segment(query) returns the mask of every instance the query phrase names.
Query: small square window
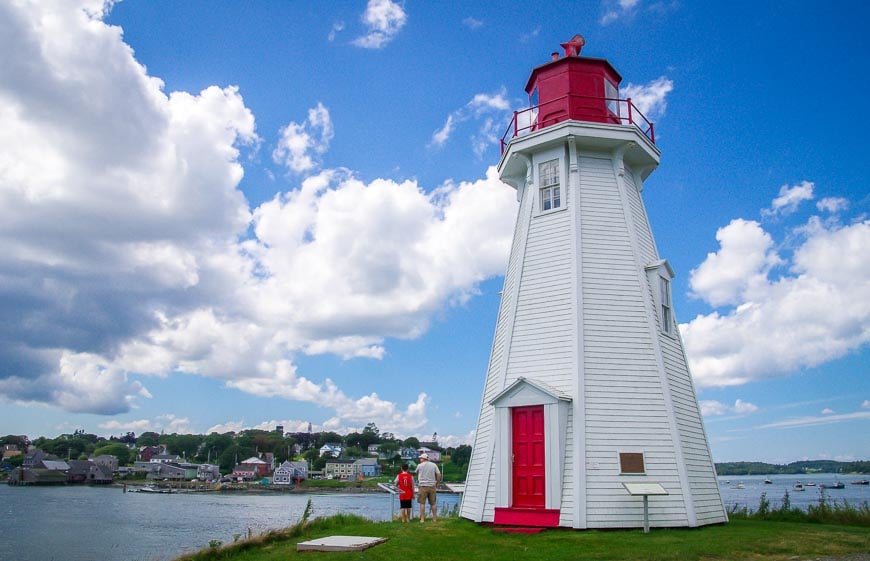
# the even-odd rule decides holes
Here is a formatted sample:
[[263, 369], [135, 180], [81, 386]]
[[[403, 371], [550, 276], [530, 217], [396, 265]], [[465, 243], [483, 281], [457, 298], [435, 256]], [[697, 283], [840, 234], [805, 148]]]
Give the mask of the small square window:
[[625, 474], [641, 474], [645, 473], [644, 458], [643, 453], [619, 453], [620, 469], [620, 473]]

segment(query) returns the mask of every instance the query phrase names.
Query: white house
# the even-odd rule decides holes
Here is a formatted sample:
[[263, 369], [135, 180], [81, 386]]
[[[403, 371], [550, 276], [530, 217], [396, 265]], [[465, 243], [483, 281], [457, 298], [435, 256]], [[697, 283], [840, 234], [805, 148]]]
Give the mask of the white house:
[[338, 444], [329, 443], [322, 446], [319, 451], [319, 456], [322, 456], [327, 453], [331, 454], [332, 458], [337, 458], [341, 456], [342, 446]]
[[671, 300], [672, 267], [658, 253], [641, 196], [644, 181], [660, 162], [652, 126], [630, 102], [617, 99], [620, 76], [607, 60], [578, 55], [585, 41], [577, 36], [563, 45], [565, 53], [534, 69], [525, 87], [534, 107], [515, 116], [497, 169], [501, 180], [516, 189], [519, 206], [514, 237], [506, 272], [460, 516], [476, 521], [510, 525], [580, 528], [620, 528], [644, 526], [644, 499], [637, 492], [661, 491], [668, 494], [649, 497], [649, 525], [656, 527], [692, 527], [728, 521]]

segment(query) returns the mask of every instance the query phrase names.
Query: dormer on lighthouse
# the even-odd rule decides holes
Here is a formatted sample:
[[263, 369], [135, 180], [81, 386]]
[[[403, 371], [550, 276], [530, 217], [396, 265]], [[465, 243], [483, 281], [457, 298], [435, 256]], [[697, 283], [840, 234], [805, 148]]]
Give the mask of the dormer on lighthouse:
[[[471, 520], [506, 525], [583, 528], [619, 528], [644, 526], [663, 527], [697, 526], [728, 521], [671, 301], [672, 268], [658, 253], [641, 196], [643, 183], [660, 162], [652, 125], [629, 99], [618, 99], [619, 74], [607, 60], [580, 56], [585, 42], [579, 34], [562, 45], [564, 53], [533, 69], [526, 86], [531, 107], [515, 113], [504, 137], [498, 169], [501, 180], [515, 188], [520, 203], [484, 388], [474, 445], [460, 515]], [[637, 489], [664, 493], [641, 500]]]

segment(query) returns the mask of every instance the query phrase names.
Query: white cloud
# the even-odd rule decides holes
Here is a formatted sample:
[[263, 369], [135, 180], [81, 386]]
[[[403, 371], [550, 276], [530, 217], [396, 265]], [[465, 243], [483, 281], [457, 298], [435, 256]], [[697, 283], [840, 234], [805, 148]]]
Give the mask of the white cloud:
[[472, 120], [482, 121], [476, 133], [471, 138], [474, 151], [480, 158], [487, 147], [498, 144], [507, 115], [510, 111], [510, 103], [506, 98], [504, 88], [501, 91], [489, 94], [481, 93], [474, 95], [471, 100], [462, 107], [452, 112], [447, 118], [444, 125], [433, 133], [430, 143], [430, 147], [441, 147], [447, 142], [459, 124]]
[[782, 185], [779, 192], [779, 196], [773, 200], [770, 208], [761, 210], [762, 216], [786, 216], [795, 212], [803, 201], [812, 200], [814, 197], [814, 183], [803, 180], [800, 184], [792, 186], [786, 185]]
[[599, 21], [603, 27], [617, 20], [634, 14], [640, 0], [605, 0], [604, 4], [605, 11]]
[[663, 76], [662, 76], [646, 84], [638, 85], [630, 83], [622, 88], [620, 92], [620, 98], [630, 98], [635, 107], [650, 121], [654, 122], [664, 116], [667, 106], [666, 99], [667, 95], [673, 90], [673, 81]]
[[724, 415], [728, 410], [727, 405], [715, 400], [701, 400], [699, 403], [702, 415], [706, 417]]
[[870, 412], [858, 412], [848, 414], [817, 416], [811, 416], [781, 421], [760, 426], [759, 428], [799, 428], [851, 421], [870, 419]]
[[392, 40], [404, 26], [407, 21], [407, 15], [402, 5], [396, 3], [389, 0], [369, 0], [365, 11], [361, 19], [368, 29], [366, 35], [359, 37], [352, 42], [355, 46], [372, 49], [380, 49]]
[[463, 25], [464, 25], [470, 29], [474, 30], [478, 29], [484, 25], [483, 21], [474, 18], [470, 16], [462, 20]]
[[870, 409], [870, 400], [865, 400], [861, 403], [860, 407]]
[[870, 280], [865, 273], [870, 267], [870, 220], [845, 226], [824, 223], [812, 217], [806, 225], [794, 229], [792, 233], [801, 235], [789, 260], [781, 262], [788, 271], [771, 279], [771, 265], [779, 259], [772, 252], [770, 235], [754, 222], [736, 220], [716, 234], [722, 248], [691, 273], [692, 291], [714, 305], [730, 305], [728, 310], [698, 316], [681, 328], [691, 368], [699, 387], [735, 385], [789, 373], [804, 367], [812, 367], [843, 356], [870, 343]]
[[753, 293], [758, 286], [766, 283], [769, 270], [781, 261], [773, 249], [773, 239], [757, 222], [735, 219], [727, 226], [716, 231], [716, 239], [720, 245], [719, 251], [708, 254], [704, 262], [690, 272], [690, 286], [693, 296], [703, 299], [713, 306], [719, 306], [745, 302], [747, 293]]
[[752, 403], [746, 402], [740, 399], [737, 399], [732, 409], [735, 413], [743, 415], [753, 413], [758, 411], [758, 407]]
[[821, 411], [821, 414], [826, 415], [830, 415], [834, 413], [834, 410], [833, 410], [829, 408], [826, 408]]
[[848, 209], [849, 205], [849, 201], [847, 199], [840, 197], [827, 197], [818, 201], [816, 205], [817, 209], [824, 212], [835, 213]]
[[327, 39], [330, 42], [334, 41], [337, 34], [344, 30], [345, 24], [342, 20], [334, 23], [328, 34]]
[[[499, 181], [493, 168], [480, 181], [443, 185], [428, 193], [417, 182], [379, 179], [364, 184], [346, 170], [321, 170], [295, 188], [252, 210], [237, 187], [243, 176], [242, 151], [259, 148], [254, 118], [236, 87], [209, 87], [197, 94], [163, 91], [162, 81], [148, 75], [122, 40], [120, 29], [100, 21], [101, 3], [87, 14], [71, 3], [1, 6], [7, 25], [0, 38], [0, 234], [4, 305], [0, 309], [0, 397], [21, 403], [50, 404], [71, 411], [110, 415], [130, 410], [150, 395], [144, 384], [148, 376], [198, 375], [214, 378], [242, 391], [316, 403], [332, 409], [334, 426], [357, 424], [370, 417], [412, 432], [426, 424], [427, 395], [401, 406], [381, 395], [348, 396], [320, 372], [299, 373], [293, 359], [301, 353], [382, 359], [389, 339], [419, 337], [445, 306], [460, 304], [476, 292], [479, 282], [502, 272], [509, 250], [516, 208], [514, 192]], [[318, 103], [302, 124], [289, 123], [278, 145], [279, 160], [292, 169], [313, 171], [334, 133], [328, 110]], [[372, 2], [372, 22], [384, 21], [384, 29], [398, 29], [404, 20], [376, 10], [395, 4]], [[153, 419], [169, 430], [186, 426], [187, 418]], [[472, 102], [485, 112], [501, 103], [485, 96]]]
[[297, 173], [308, 172], [319, 166], [317, 158], [328, 150], [329, 144], [334, 136], [333, 127], [328, 109], [319, 102], [316, 107], [309, 109], [307, 120], [302, 124], [291, 122], [280, 131], [281, 137], [272, 155], [274, 161]]
[[104, 422], [98, 424], [98, 427], [107, 431], [112, 434], [131, 432], [138, 434], [145, 432], [163, 432], [169, 434], [189, 434], [193, 432], [190, 419], [185, 417], [178, 417], [173, 414], [164, 414], [152, 419], [142, 419], [127, 421], [112, 420]]
[[715, 400], [703, 400], [699, 402], [702, 415], [706, 417], [720, 416], [730, 412], [739, 415], [746, 415], [758, 411], [758, 407], [754, 404], [737, 399], [732, 407]]

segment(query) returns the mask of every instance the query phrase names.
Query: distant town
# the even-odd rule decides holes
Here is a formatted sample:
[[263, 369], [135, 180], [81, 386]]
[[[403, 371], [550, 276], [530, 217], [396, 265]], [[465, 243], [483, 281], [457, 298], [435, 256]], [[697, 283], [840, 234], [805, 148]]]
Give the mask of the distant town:
[[[360, 431], [342, 435], [332, 432], [285, 432], [281, 426], [269, 431], [254, 429], [210, 435], [142, 433], [138, 436], [131, 432], [107, 438], [79, 431], [54, 438], [39, 437], [32, 441], [25, 435], [7, 435], [0, 438], [3, 455], [0, 464], [0, 479], [12, 485], [105, 484], [123, 482], [164, 485], [195, 482], [246, 486], [263, 485], [289, 488], [307, 482], [326, 480], [351, 483], [382, 478], [396, 474], [404, 462], [414, 466], [423, 452], [441, 466], [447, 481], [464, 481], [471, 454], [471, 446], [440, 447], [436, 434], [428, 442], [412, 437], [402, 440], [387, 432], [381, 433], [373, 422]], [[721, 476], [783, 474], [839, 473], [870, 473], [870, 461], [841, 462], [829, 460], [813, 460], [781, 464], [754, 462], [716, 463], [717, 474]]]
[[430, 460], [441, 465], [447, 480], [464, 481], [471, 453], [471, 446], [441, 448], [435, 434], [430, 442], [412, 437], [402, 440], [387, 432], [381, 433], [374, 423], [369, 423], [362, 431], [342, 435], [332, 432], [285, 432], [281, 425], [271, 431], [255, 430], [204, 435], [143, 433], [138, 436], [132, 432], [107, 438], [79, 431], [54, 438], [39, 437], [32, 441], [25, 435], [8, 435], [0, 438], [3, 455], [0, 465], [0, 479], [11, 485], [108, 484], [115, 482], [140, 482], [158, 485], [186, 483], [207, 483], [245, 486], [264, 485], [288, 488], [317, 480], [356, 482], [380, 478], [397, 473], [403, 463], [416, 464], [420, 455], [426, 453]]

